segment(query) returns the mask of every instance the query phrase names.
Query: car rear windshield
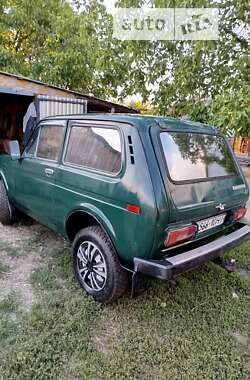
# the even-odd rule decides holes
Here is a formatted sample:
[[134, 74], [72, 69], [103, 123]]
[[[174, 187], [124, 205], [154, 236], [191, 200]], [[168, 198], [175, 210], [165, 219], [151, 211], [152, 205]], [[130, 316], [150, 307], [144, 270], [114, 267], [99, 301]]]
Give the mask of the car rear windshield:
[[236, 175], [237, 171], [234, 160], [225, 142], [224, 138], [216, 135], [210, 135], [199, 133], [169, 132], [161, 132], [160, 137], [162, 146], [170, 177], [174, 181], [183, 181], [204, 180], [212, 178]]

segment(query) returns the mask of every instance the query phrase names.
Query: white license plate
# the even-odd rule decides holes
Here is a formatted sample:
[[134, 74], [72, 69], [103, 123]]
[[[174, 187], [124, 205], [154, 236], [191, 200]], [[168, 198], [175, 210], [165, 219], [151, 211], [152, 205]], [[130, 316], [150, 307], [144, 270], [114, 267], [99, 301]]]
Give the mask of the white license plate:
[[220, 225], [223, 224], [226, 216], [226, 214], [225, 213], [206, 219], [202, 220], [198, 222], [197, 221], [198, 229], [198, 233], [201, 232], [203, 232], [210, 229]]

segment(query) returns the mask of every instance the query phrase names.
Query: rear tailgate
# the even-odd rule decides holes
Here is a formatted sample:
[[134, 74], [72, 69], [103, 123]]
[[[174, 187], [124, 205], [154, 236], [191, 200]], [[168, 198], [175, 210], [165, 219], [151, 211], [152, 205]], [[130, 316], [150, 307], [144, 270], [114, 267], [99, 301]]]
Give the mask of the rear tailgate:
[[227, 218], [231, 211], [236, 208], [245, 204], [248, 198], [248, 187], [241, 170], [235, 159], [230, 147], [224, 138], [219, 134], [208, 132], [204, 133], [198, 132], [194, 129], [193, 131], [174, 131], [161, 129], [157, 136], [152, 136], [169, 203], [169, 219], [168, 223], [196, 222], [209, 217], [225, 213]]
[[232, 178], [217, 179], [210, 181], [191, 184], [183, 184], [177, 185], [169, 184], [171, 189], [172, 209], [170, 220], [172, 222], [195, 221], [229, 211], [245, 204], [248, 196], [248, 189], [242, 178], [236, 177]]

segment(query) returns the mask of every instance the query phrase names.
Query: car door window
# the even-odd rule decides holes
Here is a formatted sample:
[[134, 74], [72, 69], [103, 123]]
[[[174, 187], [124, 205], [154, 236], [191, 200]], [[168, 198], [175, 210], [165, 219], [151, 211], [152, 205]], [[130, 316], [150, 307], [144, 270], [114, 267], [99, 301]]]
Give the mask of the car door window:
[[25, 149], [24, 154], [25, 157], [34, 157], [36, 153], [37, 141], [38, 143], [39, 128], [37, 128], [32, 135]]
[[114, 128], [109, 128], [82, 126], [73, 126], [70, 131], [68, 145], [64, 161], [66, 163], [109, 173], [114, 174], [118, 174], [121, 169], [122, 158], [121, 155], [121, 140], [119, 131]]
[[56, 126], [52, 125], [54, 126], [42, 126], [40, 130], [38, 144], [37, 148], [36, 157], [49, 160], [56, 161], [59, 159], [59, 156], [61, 149], [63, 141], [65, 128], [61, 126]]

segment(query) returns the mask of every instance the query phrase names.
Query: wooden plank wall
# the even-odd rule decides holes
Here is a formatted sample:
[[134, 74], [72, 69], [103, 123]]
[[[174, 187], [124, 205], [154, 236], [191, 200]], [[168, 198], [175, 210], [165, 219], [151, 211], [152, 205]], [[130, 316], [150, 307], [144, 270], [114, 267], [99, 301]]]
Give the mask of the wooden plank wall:
[[24, 91], [28, 91], [33, 94], [36, 95], [40, 94], [41, 95], [59, 96], [62, 97], [79, 98], [79, 96], [77, 96], [73, 93], [69, 93], [69, 92], [63, 90], [50, 87], [45, 84], [39, 84], [28, 80], [16, 78], [16, 77], [3, 74], [0, 73], [0, 87], [5, 87], [10, 89]]

